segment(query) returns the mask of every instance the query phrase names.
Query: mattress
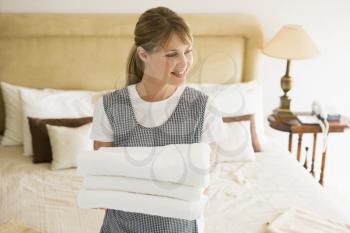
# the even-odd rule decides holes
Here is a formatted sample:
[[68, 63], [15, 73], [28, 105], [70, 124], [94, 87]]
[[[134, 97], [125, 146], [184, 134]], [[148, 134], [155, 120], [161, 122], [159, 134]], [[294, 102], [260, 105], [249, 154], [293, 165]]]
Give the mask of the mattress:
[[[211, 175], [211, 184], [209, 190], [209, 200], [205, 210], [205, 233], [236, 232], [259, 233], [265, 231], [266, 224], [290, 207], [295, 207], [309, 211], [323, 217], [342, 223], [350, 223], [350, 216], [346, 211], [327, 195], [326, 191], [302, 167], [289, 153], [271, 145], [270, 150], [257, 154], [257, 160], [252, 162], [219, 163]], [[100, 210], [79, 209], [76, 200], [77, 193], [82, 182], [82, 177], [76, 174], [76, 169], [51, 171], [48, 163], [38, 164], [32, 164], [31, 158], [22, 156], [22, 147], [0, 147], [0, 224], [12, 220], [18, 223], [49, 233], [61, 233], [98, 232], [103, 220], [104, 211]]]

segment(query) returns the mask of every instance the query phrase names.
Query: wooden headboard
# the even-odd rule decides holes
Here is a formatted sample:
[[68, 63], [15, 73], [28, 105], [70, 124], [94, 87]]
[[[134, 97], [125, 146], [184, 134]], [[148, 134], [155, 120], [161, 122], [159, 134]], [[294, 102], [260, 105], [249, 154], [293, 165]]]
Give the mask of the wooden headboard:
[[[139, 15], [133, 14], [0, 14], [0, 80], [17, 85], [42, 88], [101, 90], [119, 88], [125, 85], [125, 76], [126, 60], [133, 41], [133, 30]], [[188, 82], [213, 83], [226, 83], [243, 82], [255, 79], [257, 58], [257, 54], [263, 40], [259, 25], [253, 17], [241, 14], [190, 14], [182, 15], [190, 26], [194, 36], [194, 64], [188, 76]], [[2, 135], [4, 128], [4, 110], [2, 96], [0, 102], [0, 131]]]

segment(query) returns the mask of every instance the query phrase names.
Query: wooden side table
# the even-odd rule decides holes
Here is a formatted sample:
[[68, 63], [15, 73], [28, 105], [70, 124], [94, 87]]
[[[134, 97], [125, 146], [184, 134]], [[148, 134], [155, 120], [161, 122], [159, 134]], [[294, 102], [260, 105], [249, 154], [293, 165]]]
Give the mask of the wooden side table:
[[[288, 119], [283, 120], [279, 119], [276, 119], [274, 115], [270, 115], [268, 118], [269, 124], [272, 128], [280, 131], [289, 132], [289, 137], [288, 150], [292, 153], [293, 138], [293, 134], [298, 134], [297, 159], [299, 162], [301, 157], [301, 151], [303, 134], [308, 133], [314, 134], [313, 135], [312, 161], [311, 168], [311, 174], [315, 177], [314, 168], [315, 156], [316, 152], [317, 134], [322, 132], [321, 127], [317, 124], [302, 124], [296, 119]], [[339, 121], [329, 121], [329, 133], [340, 133], [345, 131], [345, 129], [349, 128], [350, 124], [350, 120], [342, 115]], [[321, 171], [319, 183], [323, 186], [324, 180], [324, 174], [326, 159], [326, 151], [322, 153]], [[294, 113], [297, 115], [312, 115], [309, 113]]]

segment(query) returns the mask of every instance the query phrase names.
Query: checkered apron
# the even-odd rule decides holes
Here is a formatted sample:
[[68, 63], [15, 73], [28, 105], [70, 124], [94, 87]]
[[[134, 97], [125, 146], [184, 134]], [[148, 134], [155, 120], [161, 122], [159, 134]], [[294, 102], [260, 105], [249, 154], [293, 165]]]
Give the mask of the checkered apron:
[[[206, 95], [192, 88], [186, 87], [178, 100], [178, 104], [166, 122], [159, 126], [150, 128], [142, 126], [137, 121], [133, 109], [127, 88], [120, 89], [103, 96], [103, 101], [104, 109], [112, 127], [114, 136], [113, 146], [128, 147], [149, 147], [162, 146], [170, 144], [190, 144], [200, 142], [202, 133], [205, 108], [208, 98]], [[198, 231], [196, 224], [196, 220], [188, 220], [150, 215], [141, 213], [127, 212], [119, 210], [107, 209], [101, 229], [100, 233], [197, 233]]]

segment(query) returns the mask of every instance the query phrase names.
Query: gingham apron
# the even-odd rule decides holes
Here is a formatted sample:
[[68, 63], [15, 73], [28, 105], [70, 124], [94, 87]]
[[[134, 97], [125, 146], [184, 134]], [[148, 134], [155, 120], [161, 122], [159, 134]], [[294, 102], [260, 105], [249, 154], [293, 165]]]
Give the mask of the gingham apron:
[[[129, 93], [127, 88], [120, 89], [103, 96], [103, 104], [105, 112], [113, 130], [113, 146], [128, 147], [149, 147], [162, 146], [170, 144], [190, 144], [200, 142], [201, 138], [204, 118], [205, 108], [208, 98], [205, 94], [192, 88], [186, 87], [179, 99], [172, 98], [170, 101], [178, 101], [175, 109], [167, 120], [159, 126], [153, 127], [145, 127], [139, 124], [136, 119]], [[196, 220], [188, 220], [150, 215], [141, 213], [127, 212], [119, 210], [107, 209], [100, 232], [103, 233], [198, 233]], [[150, 162], [146, 160], [142, 162]]]

